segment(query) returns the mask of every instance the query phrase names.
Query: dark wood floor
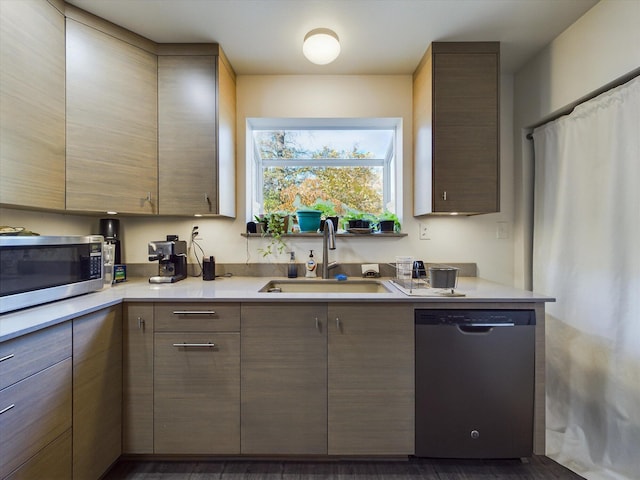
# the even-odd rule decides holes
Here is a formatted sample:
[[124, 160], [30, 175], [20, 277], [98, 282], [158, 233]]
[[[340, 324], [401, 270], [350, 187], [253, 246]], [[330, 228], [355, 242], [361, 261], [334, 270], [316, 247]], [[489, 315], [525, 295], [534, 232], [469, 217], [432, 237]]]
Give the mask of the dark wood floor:
[[481, 480], [494, 479], [517, 480], [547, 480], [558, 479], [577, 480], [581, 477], [548, 458], [543, 456], [536, 456], [523, 461], [518, 459], [508, 460], [459, 460], [411, 459], [407, 461], [236, 461], [176, 462], [119, 461], [103, 480], [281, 480], [323, 480], [327, 479], [346, 480]]

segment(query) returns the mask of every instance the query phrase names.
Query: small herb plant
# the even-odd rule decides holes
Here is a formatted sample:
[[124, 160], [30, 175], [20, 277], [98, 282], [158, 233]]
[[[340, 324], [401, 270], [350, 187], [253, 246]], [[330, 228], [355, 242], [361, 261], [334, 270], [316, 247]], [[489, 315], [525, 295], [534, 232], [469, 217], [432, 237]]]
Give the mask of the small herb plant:
[[287, 250], [287, 246], [282, 237], [287, 233], [289, 221], [289, 214], [284, 212], [277, 212], [275, 213], [265, 214], [261, 217], [255, 217], [258, 222], [262, 223], [263, 228], [262, 233], [262, 237], [270, 237], [270, 241], [265, 248], [257, 249], [265, 257], [276, 253], [281, 254]]

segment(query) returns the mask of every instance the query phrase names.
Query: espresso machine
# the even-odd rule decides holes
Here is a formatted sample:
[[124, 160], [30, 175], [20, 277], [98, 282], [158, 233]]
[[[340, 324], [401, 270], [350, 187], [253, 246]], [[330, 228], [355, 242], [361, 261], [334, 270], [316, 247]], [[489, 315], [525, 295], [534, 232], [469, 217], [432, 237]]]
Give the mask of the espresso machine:
[[148, 244], [148, 257], [149, 261], [159, 261], [159, 272], [157, 276], [152, 276], [148, 279], [150, 283], [174, 283], [187, 277], [187, 250], [186, 241], [180, 241], [176, 235], [168, 235], [166, 241], [153, 241]]

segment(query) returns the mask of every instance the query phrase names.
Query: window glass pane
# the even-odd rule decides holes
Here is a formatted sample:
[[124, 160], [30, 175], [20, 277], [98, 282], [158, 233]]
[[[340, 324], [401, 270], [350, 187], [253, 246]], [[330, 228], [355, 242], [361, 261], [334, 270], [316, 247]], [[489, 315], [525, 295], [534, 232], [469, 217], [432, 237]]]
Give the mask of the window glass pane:
[[254, 139], [258, 147], [260, 158], [266, 159], [361, 158], [377, 158], [382, 159], [386, 157], [393, 138], [393, 130], [389, 129], [383, 130], [353, 129], [348, 130], [326, 129], [308, 130], [254, 130]]
[[248, 168], [250, 185], [248, 201], [250, 218], [263, 213], [283, 212], [292, 213], [302, 207], [316, 207], [325, 213], [335, 211], [336, 215], [343, 217], [349, 214], [360, 213], [377, 216], [386, 211], [395, 212], [398, 205], [398, 189], [396, 173], [401, 167], [401, 152], [395, 151], [401, 143], [399, 119], [377, 118], [263, 118], [248, 120], [248, 131], [251, 141]]
[[299, 205], [310, 206], [319, 201], [332, 203], [338, 215], [343, 215], [352, 210], [370, 213], [376, 215], [382, 213], [384, 204], [383, 193], [383, 167], [360, 167], [342, 166], [340, 167], [271, 167], [263, 169], [263, 190], [264, 212], [269, 213], [279, 211], [294, 212]]

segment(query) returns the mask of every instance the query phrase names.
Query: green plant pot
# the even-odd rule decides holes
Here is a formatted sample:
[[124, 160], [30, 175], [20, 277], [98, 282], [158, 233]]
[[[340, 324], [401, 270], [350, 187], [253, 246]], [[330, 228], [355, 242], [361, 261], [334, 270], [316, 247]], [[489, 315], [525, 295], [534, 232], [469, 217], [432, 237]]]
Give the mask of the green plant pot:
[[320, 225], [321, 211], [317, 210], [298, 210], [296, 213], [298, 220], [299, 227], [301, 232], [315, 232], [319, 229]]

